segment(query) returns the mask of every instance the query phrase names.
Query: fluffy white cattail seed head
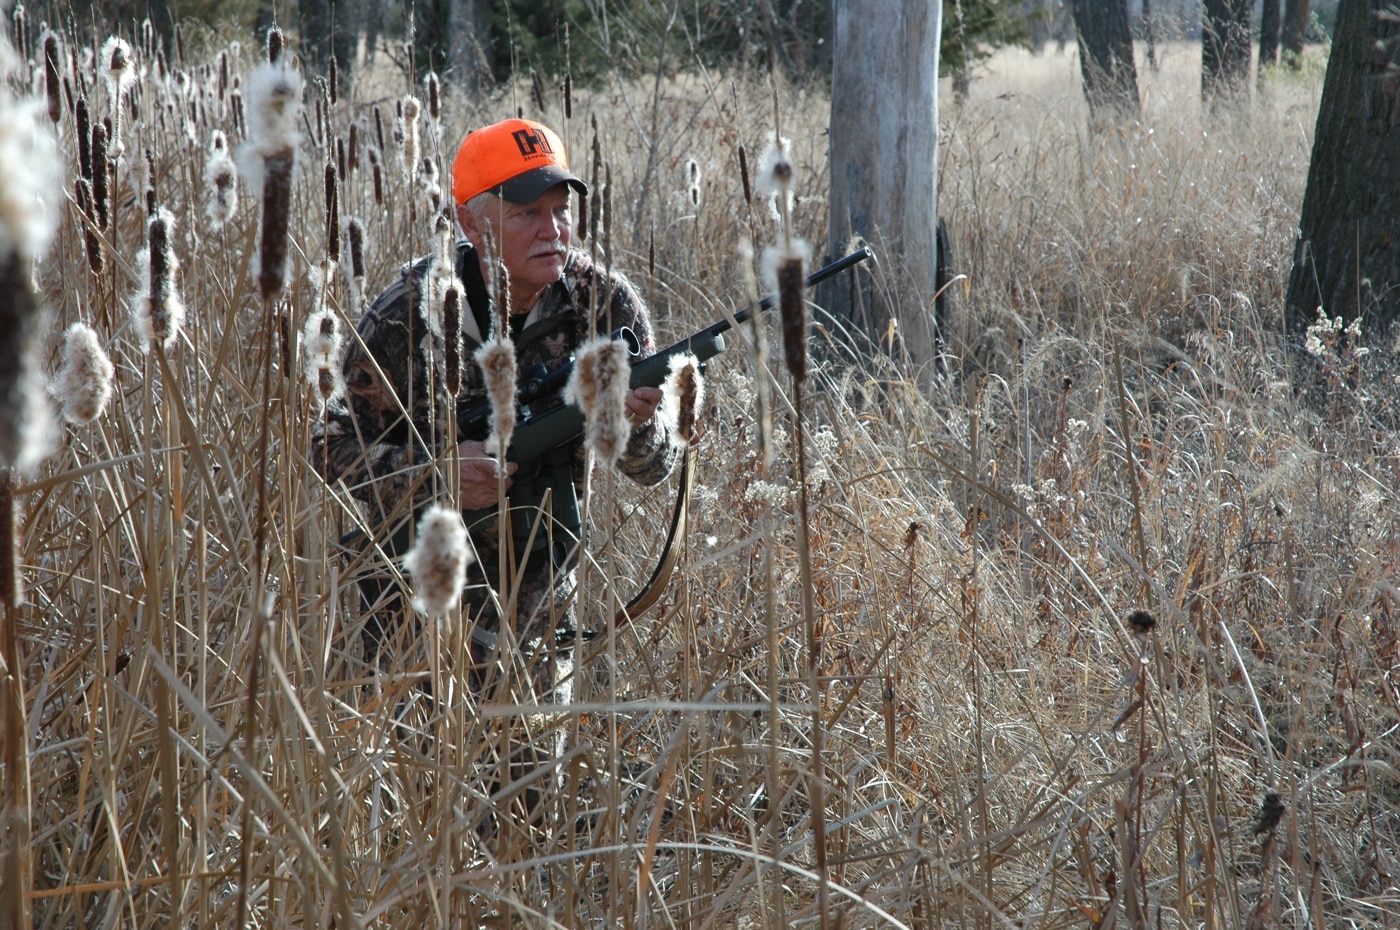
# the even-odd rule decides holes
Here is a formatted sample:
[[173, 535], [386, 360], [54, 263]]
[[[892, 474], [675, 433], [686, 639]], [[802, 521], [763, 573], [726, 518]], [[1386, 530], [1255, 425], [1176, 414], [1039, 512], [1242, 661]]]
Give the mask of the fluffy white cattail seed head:
[[404, 559], [404, 564], [413, 581], [413, 607], [426, 615], [443, 616], [457, 608], [471, 557], [465, 524], [459, 511], [434, 505], [427, 509], [419, 523], [416, 544]]
[[63, 418], [71, 423], [80, 424], [90, 423], [102, 415], [111, 396], [115, 370], [96, 332], [85, 323], [74, 323], [66, 329], [61, 368], [54, 382], [54, 392], [60, 401]]
[[312, 315], [305, 325], [302, 337], [306, 379], [323, 407], [333, 397], [343, 392], [342, 355], [343, 339], [338, 317], [327, 309]]
[[147, 247], [137, 255], [139, 289], [132, 299], [131, 312], [143, 340], [144, 351], [149, 351], [152, 343], [158, 343], [168, 351], [177, 340], [186, 312], [178, 287], [179, 262], [172, 245], [174, 218], [168, 210], [162, 208], [148, 221]]
[[671, 357], [668, 369], [668, 374], [663, 390], [663, 415], [674, 427], [674, 434], [680, 443], [689, 443], [695, 434], [695, 426], [704, 401], [704, 383], [698, 360], [693, 354], [685, 353]]
[[492, 338], [476, 351], [474, 358], [483, 373], [491, 408], [491, 427], [485, 447], [487, 454], [503, 457], [510, 445], [516, 420], [517, 362], [514, 343], [508, 339]]
[[615, 463], [624, 451], [630, 435], [626, 406], [630, 378], [629, 352], [624, 341], [601, 336], [587, 342], [578, 350], [573, 370], [565, 390], [565, 400], [578, 406], [586, 416], [585, 443], [597, 458], [607, 465]]
[[206, 214], [215, 230], [220, 229], [236, 215], [238, 204], [237, 175], [234, 163], [231, 157], [226, 136], [222, 131], [213, 130], [204, 175], [206, 187]]

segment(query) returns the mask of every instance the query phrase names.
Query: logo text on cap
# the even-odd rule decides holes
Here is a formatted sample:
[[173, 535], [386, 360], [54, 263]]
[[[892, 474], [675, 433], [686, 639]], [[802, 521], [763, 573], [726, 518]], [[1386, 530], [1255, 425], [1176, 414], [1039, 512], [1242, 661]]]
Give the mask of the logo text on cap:
[[544, 134], [534, 129], [521, 129], [511, 133], [522, 156], [526, 158], [541, 154], [548, 155], [553, 155], [552, 148]]

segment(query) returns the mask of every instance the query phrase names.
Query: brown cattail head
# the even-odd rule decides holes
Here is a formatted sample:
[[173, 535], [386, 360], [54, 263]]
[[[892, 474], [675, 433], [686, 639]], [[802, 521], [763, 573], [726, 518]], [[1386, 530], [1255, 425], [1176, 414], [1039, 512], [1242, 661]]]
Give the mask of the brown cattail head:
[[72, 424], [89, 424], [101, 416], [111, 396], [115, 369], [95, 331], [85, 323], [74, 323], [66, 329], [61, 367], [54, 384], [54, 392], [60, 401], [63, 418]]
[[418, 525], [416, 544], [404, 559], [404, 564], [414, 583], [413, 607], [426, 615], [444, 616], [456, 609], [471, 559], [466, 529], [460, 511], [432, 504], [425, 512]]
[[[297, 119], [300, 112], [303, 80], [299, 72], [282, 64], [270, 63], [258, 67], [249, 76], [247, 84], [248, 143], [240, 150], [240, 168], [252, 188], [261, 192], [261, 230], [256, 274], [263, 302], [270, 304], [281, 294], [285, 286], [293, 172], [298, 138]], [[269, 31], [269, 52], [274, 45]]]
[[585, 444], [598, 459], [608, 465], [615, 463], [625, 450], [630, 434], [626, 404], [630, 377], [629, 352], [625, 342], [603, 335], [590, 340], [579, 348], [573, 370], [565, 389], [565, 401], [576, 405], [585, 415]]
[[674, 425], [676, 440], [682, 444], [688, 444], [694, 437], [699, 412], [704, 402], [704, 383], [698, 360], [693, 354], [683, 353], [672, 357], [668, 367], [668, 375], [664, 389], [666, 415]]
[[689, 159], [687, 163], [688, 191], [690, 202], [692, 206], [698, 207], [701, 199], [701, 172], [698, 162], [694, 159]]
[[61, 52], [58, 36], [51, 31], [44, 33], [43, 41], [45, 88], [49, 119], [56, 124], [61, 120], [63, 109], [61, 91], [62, 82], [59, 65]]
[[360, 124], [358, 120], [349, 125], [347, 136], [347, 145], [345, 171], [347, 176], [356, 170], [359, 153], [359, 130]]
[[86, 97], [79, 97], [74, 107], [75, 123], [75, 128], [79, 149], [79, 167], [81, 177], [91, 182], [93, 176], [92, 167], [91, 133], [92, 129], [89, 109]]
[[109, 227], [110, 201], [109, 192], [111, 171], [108, 142], [108, 131], [105, 123], [99, 123], [92, 126], [91, 149], [92, 173], [92, 191], [93, 217], [99, 229], [104, 231]]
[[339, 262], [341, 249], [340, 232], [339, 192], [338, 174], [334, 165], [327, 163], [324, 168], [325, 206], [325, 216], [327, 240], [327, 256], [332, 261]]
[[762, 272], [765, 286], [777, 293], [782, 328], [785, 365], [796, 381], [803, 381], [807, 376], [807, 341], [808, 317], [805, 296], [805, 271], [809, 253], [808, 245], [802, 240], [794, 238], [786, 247], [770, 246], [765, 249], [762, 262]]
[[454, 285], [448, 285], [443, 298], [443, 325], [445, 349], [444, 356], [444, 382], [448, 396], [454, 398], [459, 394], [461, 389], [462, 361], [461, 352], [462, 346], [461, 323], [462, 292]]
[[273, 27], [268, 30], [266, 37], [266, 50], [268, 63], [275, 65], [279, 63], [283, 53], [284, 47], [283, 35], [280, 29]]
[[566, 70], [563, 80], [564, 115], [566, 120], [571, 120], [573, 115], [572, 110], [572, 73]]
[[303, 353], [306, 378], [323, 410], [333, 396], [343, 393], [344, 387], [342, 372], [342, 339], [339, 321], [333, 312], [324, 310], [312, 315], [308, 320], [303, 331]]
[[738, 149], [738, 158], [743, 190], [744, 199], [746, 205], [752, 205], [752, 191], [745, 147], [741, 144]]
[[429, 71], [424, 79], [425, 93], [427, 100], [428, 117], [432, 126], [436, 128], [440, 125], [442, 113], [441, 88], [439, 77], [435, 72]]
[[1273, 834], [1287, 810], [1280, 795], [1276, 792], [1267, 792], [1263, 799], [1259, 813], [1253, 826], [1252, 832], [1256, 835], [1261, 834]]
[[132, 310], [146, 352], [154, 342], [167, 350], [172, 348], [178, 336], [186, 312], [179, 293], [177, 277], [179, 263], [172, 246], [174, 219], [169, 210], [161, 209], [149, 221], [147, 229], [147, 247], [136, 257], [142, 285], [133, 299]]
[[1134, 634], [1144, 638], [1156, 628], [1157, 622], [1153, 614], [1147, 610], [1139, 609], [1131, 612], [1127, 618], [1127, 625]]
[[518, 373], [515, 346], [510, 338], [493, 337], [480, 347], [473, 356], [482, 372], [491, 408], [491, 426], [485, 448], [488, 454], [503, 457], [509, 448], [517, 418], [516, 401]]
[[384, 202], [384, 183], [382, 163], [378, 148], [374, 146], [368, 146], [367, 153], [371, 166], [375, 204], [382, 206]]
[[338, 91], [339, 75], [338, 62], [336, 56], [332, 53], [329, 62], [327, 81], [327, 92], [329, 103], [334, 106], [338, 100]]
[[84, 216], [83, 229], [86, 254], [89, 267], [93, 273], [101, 273], [105, 266], [105, 258], [102, 240], [96, 230], [91, 185], [88, 179], [80, 177], [75, 180], [75, 200], [80, 211]]
[[365, 276], [364, 254], [365, 236], [364, 223], [357, 217], [350, 217], [347, 221], [347, 234], [349, 242], [350, 260], [350, 271], [352, 278], [363, 280]]

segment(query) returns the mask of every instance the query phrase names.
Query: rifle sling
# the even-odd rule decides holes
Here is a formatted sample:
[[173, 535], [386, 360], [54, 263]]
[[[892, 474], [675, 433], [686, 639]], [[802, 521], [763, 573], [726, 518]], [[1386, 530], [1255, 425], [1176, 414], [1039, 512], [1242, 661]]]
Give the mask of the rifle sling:
[[693, 444], [688, 443], [685, 450], [676, 502], [669, 531], [661, 557], [651, 576], [642, 589], [625, 607], [617, 611], [613, 621], [615, 626], [621, 627], [639, 616], [655, 604], [667, 587], [680, 552], [679, 541], [683, 539], [687, 530], [689, 505], [694, 482], [695, 448]]

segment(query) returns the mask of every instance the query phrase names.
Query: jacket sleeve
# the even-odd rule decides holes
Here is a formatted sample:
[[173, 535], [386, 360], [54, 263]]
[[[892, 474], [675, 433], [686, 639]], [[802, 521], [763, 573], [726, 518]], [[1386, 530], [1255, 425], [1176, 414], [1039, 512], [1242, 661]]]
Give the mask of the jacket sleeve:
[[363, 317], [347, 349], [343, 365], [345, 393], [332, 399], [312, 430], [310, 454], [314, 466], [329, 484], [343, 484], [353, 497], [370, 505], [370, 522], [380, 522], [412, 494], [410, 510], [429, 502], [435, 496], [431, 468], [434, 458], [426, 447], [412, 407], [423, 406], [412, 397], [416, 379], [414, 370], [419, 354], [413, 343], [413, 288], [407, 273], [379, 297]]
[[[675, 426], [666, 419], [659, 408], [655, 416], [642, 425], [633, 428], [626, 449], [616, 465], [625, 475], [642, 485], [654, 485], [666, 479], [680, 461], [684, 450], [675, 437]], [[620, 274], [612, 274], [610, 284], [611, 291], [609, 325], [613, 328], [624, 325], [630, 327], [640, 342], [642, 358], [654, 355], [658, 349], [647, 308], [628, 280]]]

